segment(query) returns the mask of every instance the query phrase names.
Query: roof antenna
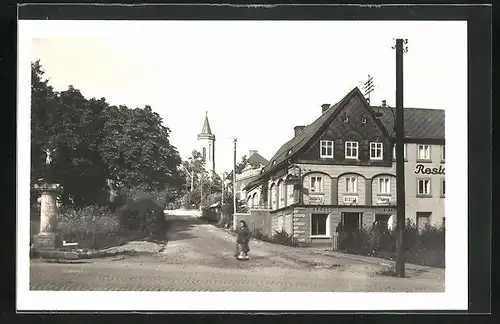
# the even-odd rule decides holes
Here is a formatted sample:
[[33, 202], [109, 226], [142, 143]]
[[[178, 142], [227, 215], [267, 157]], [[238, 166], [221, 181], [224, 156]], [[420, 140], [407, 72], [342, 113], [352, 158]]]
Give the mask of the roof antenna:
[[368, 75], [368, 79], [364, 84], [363, 89], [364, 87], [364, 92], [365, 98], [370, 105], [370, 93], [374, 91], [373, 78], [372, 76]]

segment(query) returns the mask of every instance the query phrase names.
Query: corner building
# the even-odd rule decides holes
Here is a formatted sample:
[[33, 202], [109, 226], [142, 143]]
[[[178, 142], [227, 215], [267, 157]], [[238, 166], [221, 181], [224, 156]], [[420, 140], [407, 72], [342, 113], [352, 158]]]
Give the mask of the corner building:
[[[394, 115], [389, 107], [371, 107], [358, 88], [354, 88], [336, 105], [322, 104], [320, 117], [307, 126], [294, 126], [294, 137], [279, 149], [262, 170], [259, 176], [245, 187], [247, 198], [260, 197], [258, 205], [268, 208], [273, 231], [284, 230], [302, 242], [328, 242], [340, 223], [345, 231], [357, 231], [363, 226], [371, 226], [376, 220], [390, 228], [394, 226], [396, 217], [396, 182]], [[444, 110], [405, 108], [405, 169], [406, 217], [421, 226], [426, 224], [439, 225], [444, 221]], [[379, 118], [374, 112], [382, 112]]]

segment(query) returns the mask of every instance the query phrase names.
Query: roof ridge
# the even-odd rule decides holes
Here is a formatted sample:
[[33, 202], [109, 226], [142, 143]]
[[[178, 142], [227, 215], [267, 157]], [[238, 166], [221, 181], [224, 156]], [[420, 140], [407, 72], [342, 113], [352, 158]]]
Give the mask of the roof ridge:
[[[428, 108], [408, 107], [404, 107], [404, 109], [421, 110], [441, 111], [443, 112], [446, 110], [442, 109]], [[371, 106], [371, 107], [376, 109], [380, 108], [387, 109], [396, 109], [395, 107], [391, 107], [387, 106], [386, 107], [382, 106]]]

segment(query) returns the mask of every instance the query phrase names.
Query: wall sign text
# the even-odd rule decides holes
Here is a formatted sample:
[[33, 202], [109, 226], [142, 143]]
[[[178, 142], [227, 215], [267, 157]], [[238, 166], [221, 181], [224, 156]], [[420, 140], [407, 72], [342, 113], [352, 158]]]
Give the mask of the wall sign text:
[[431, 168], [427, 167], [427, 168], [422, 164], [417, 164], [415, 168], [415, 174], [430, 174], [435, 175], [440, 174], [444, 175], [445, 173], [445, 168], [441, 165], [440, 164], [439, 168]]

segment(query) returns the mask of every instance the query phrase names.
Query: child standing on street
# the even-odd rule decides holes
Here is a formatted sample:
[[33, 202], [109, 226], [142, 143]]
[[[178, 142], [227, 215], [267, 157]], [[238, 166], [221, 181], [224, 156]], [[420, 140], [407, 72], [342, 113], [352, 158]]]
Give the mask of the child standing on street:
[[235, 257], [239, 259], [240, 260], [249, 260], [248, 253], [250, 251], [249, 246], [249, 241], [251, 237], [251, 233], [245, 221], [241, 220], [239, 229], [237, 233], [237, 241]]

